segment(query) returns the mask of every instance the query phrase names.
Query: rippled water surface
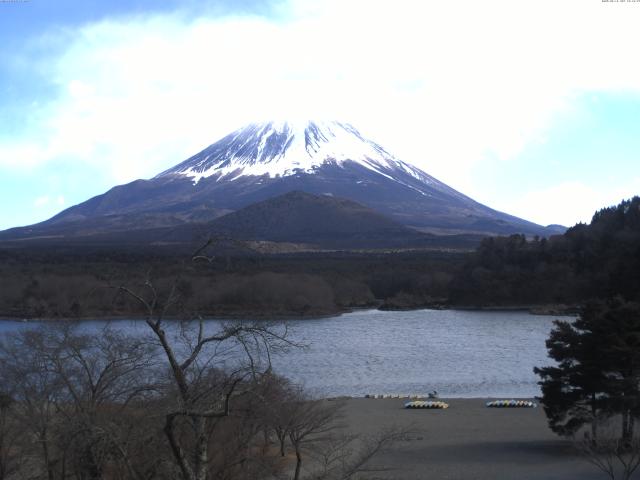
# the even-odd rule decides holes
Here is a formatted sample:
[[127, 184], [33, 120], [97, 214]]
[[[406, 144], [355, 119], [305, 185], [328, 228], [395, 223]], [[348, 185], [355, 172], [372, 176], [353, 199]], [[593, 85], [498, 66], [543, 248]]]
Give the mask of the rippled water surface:
[[[275, 370], [304, 385], [317, 395], [420, 394], [436, 389], [442, 397], [531, 397], [539, 394], [536, 377], [532, 371], [533, 367], [551, 364], [544, 345], [555, 317], [531, 315], [524, 312], [489, 312], [445, 310], [426, 310], [403, 312], [386, 312], [370, 310], [321, 319], [290, 321], [292, 338], [309, 346], [305, 349], [295, 349], [287, 354], [273, 359]], [[142, 322], [119, 321], [112, 324], [133, 332], [145, 332], [147, 327]], [[32, 325], [0, 321], [0, 333]], [[103, 321], [83, 322], [83, 329], [96, 329], [104, 325]], [[217, 321], [208, 321], [210, 328], [215, 328]]]
[[508, 396], [528, 397], [539, 394], [536, 377], [532, 371], [533, 367], [549, 364], [545, 345], [554, 317], [532, 315], [521, 312], [488, 312], [423, 310], [406, 312], [392, 312], [370, 311], [353, 313], [334, 318], [301, 322], [292, 322], [298, 334], [311, 345], [308, 351], [293, 352], [288, 358], [277, 360], [277, 366], [293, 378], [303, 380], [307, 387], [324, 391], [329, 394], [401, 393], [425, 393], [434, 389], [442, 396], [471, 397]]

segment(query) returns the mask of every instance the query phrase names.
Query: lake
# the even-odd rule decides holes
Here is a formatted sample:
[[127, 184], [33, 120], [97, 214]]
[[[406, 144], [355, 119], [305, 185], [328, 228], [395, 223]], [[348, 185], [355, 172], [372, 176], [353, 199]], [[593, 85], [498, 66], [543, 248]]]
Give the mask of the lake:
[[[531, 397], [541, 394], [532, 367], [552, 364], [546, 353], [545, 342], [556, 318], [571, 319], [566, 317], [531, 315], [525, 312], [497, 311], [422, 310], [401, 312], [365, 310], [327, 318], [288, 321], [292, 339], [306, 344], [309, 348], [292, 350], [286, 355], [273, 357], [274, 370], [303, 385], [315, 395], [324, 396], [379, 394], [425, 394], [435, 389], [443, 397]], [[148, 327], [141, 321], [115, 321], [111, 324], [135, 334], [146, 332]], [[29, 327], [38, 323], [0, 322], [0, 333]], [[95, 331], [105, 325], [107, 321], [84, 321], [80, 328]], [[214, 328], [219, 324], [217, 320], [207, 320], [208, 328]]]

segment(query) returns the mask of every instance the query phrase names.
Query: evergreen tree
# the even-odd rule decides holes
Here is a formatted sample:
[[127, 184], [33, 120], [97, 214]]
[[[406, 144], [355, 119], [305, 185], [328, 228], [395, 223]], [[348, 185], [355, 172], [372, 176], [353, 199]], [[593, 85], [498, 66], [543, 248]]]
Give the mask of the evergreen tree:
[[597, 437], [596, 426], [598, 421], [619, 415], [622, 421], [621, 438], [626, 444], [633, 437], [634, 419], [640, 415], [640, 305], [616, 299], [608, 302], [591, 302], [582, 309], [580, 317], [575, 322], [555, 321], [556, 326], [546, 343], [550, 357], [557, 361], [557, 366], [535, 368], [534, 372], [541, 377], [540, 385], [543, 393], [543, 404], [551, 429], [561, 435], [568, 436], [573, 434], [586, 424], [590, 425], [593, 439]]
[[541, 377], [540, 384], [543, 396], [543, 406], [548, 419], [549, 426], [554, 432], [564, 436], [570, 436], [586, 424], [591, 424], [592, 436], [596, 437], [596, 420], [603, 410], [602, 392], [605, 385], [605, 377], [601, 371], [598, 339], [597, 333], [592, 331], [589, 325], [584, 324], [582, 316], [574, 322], [554, 321], [555, 327], [546, 343], [550, 357], [557, 362], [557, 366], [534, 368], [534, 372]]
[[622, 421], [621, 430], [621, 438], [624, 444], [629, 444], [633, 437], [635, 420], [640, 414], [640, 304], [627, 302], [617, 299], [605, 304], [600, 304], [586, 313], [588, 321], [597, 325], [601, 344], [602, 355], [601, 362], [606, 369], [606, 386], [605, 391], [606, 407], [610, 415], [619, 415]]

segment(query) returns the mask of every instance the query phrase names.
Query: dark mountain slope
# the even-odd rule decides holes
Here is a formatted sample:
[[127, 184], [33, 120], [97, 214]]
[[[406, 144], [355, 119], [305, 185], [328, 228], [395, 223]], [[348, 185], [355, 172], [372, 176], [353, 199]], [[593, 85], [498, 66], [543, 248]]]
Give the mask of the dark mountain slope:
[[429, 237], [389, 219], [353, 201], [329, 196], [319, 196], [298, 191], [294, 191], [283, 195], [253, 204], [238, 211], [217, 219], [208, 225], [212, 232], [227, 235], [235, 238], [311, 244], [326, 247], [349, 247], [353, 248], [407, 246], [424, 244]]
[[481, 235], [519, 233], [544, 236], [558, 232], [557, 227], [547, 228], [489, 208], [458, 192], [419, 169], [396, 158], [379, 145], [363, 137], [352, 125], [336, 122], [308, 122], [296, 124], [271, 122], [250, 125], [229, 135], [185, 161], [149, 180], [139, 180], [112, 188], [107, 192], [65, 210], [47, 221], [35, 225], [0, 232], [0, 241], [50, 237], [63, 238], [105, 235], [117, 242], [118, 232], [159, 229], [190, 224], [196, 226], [256, 203], [294, 191], [301, 191], [316, 195], [330, 195], [354, 201], [404, 225], [426, 232]]

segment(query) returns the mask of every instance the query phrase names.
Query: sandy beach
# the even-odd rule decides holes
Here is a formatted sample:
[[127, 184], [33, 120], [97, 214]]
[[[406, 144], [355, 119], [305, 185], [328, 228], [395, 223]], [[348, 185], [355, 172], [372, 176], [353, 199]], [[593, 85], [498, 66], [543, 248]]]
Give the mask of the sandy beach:
[[358, 398], [346, 400], [344, 420], [351, 431], [367, 435], [388, 427], [395, 426], [411, 428], [414, 432], [375, 459], [375, 465], [387, 467], [391, 470], [374, 474], [370, 478], [427, 479], [515, 479], [580, 480], [601, 479], [606, 477], [576, 452], [569, 441], [563, 440], [548, 429], [543, 408], [488, 408], [484, 405], [488, 399], [444, 399], [451, 406], [445, 410], [411, 410], [402, 408], [407, 399], [370, 399]]

